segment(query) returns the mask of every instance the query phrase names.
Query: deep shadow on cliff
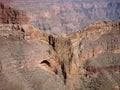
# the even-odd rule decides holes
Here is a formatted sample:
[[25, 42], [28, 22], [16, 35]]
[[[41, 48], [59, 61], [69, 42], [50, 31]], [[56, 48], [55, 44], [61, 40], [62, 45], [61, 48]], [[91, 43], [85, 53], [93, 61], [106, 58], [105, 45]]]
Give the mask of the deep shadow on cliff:
[[[5, 11], [3, 12], [11, 11], [10, 15], [7, 19], [8, 22], [4, 22], [7, 20], [5, 19], [1, 19], [0, 26], [0, 89], [5, 90], [119, 90], [120, 88], [120, 22], [109, 22], [103, 21], [94, 23], [84, 28], [79, 31], [69, 35], [63, 35], [57, 36], [48, 34], [42, 31], [38, 30], [33, 26], [29, 24], [27, 17], [24, 13], [23, 17], [27, 18], [22, 21], [22, 17], [19, 12], [21, 12], [12, 8], [12, 10], [9, 5], [6, 6], [2, 3], [0, 3], [1, 10]], [[14, 17], [15, 21], [11, 20], [11, 16]], [[6, 10], [2, 9], [2, 7], [7, 8]], [[14, 12], [18, 12], [17, 16], [13, 11]], [[4, 14], [7, 16], [9, 14]], [[25, 22], [24, 24], [24, 20], [26, 20]]]

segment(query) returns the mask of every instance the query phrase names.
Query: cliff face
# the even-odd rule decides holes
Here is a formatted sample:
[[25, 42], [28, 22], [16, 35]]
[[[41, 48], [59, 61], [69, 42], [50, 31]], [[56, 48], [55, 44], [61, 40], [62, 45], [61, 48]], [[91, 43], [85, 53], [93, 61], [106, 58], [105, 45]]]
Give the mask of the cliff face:
[[25, 1], [27, 0], [18, 1], [20, 0], [12, 0], [13, 6], [16, 8], [18, 8], [26, 10], [29, 14], [31, 18], [30, 19], [31, 23], [36, 27], [40, 29], [53, 34], [53, 33], [58, 34], [58, 35], [62, 33], [69, 34], [77, 31], [85, 26], [89, 25], [89, 24], [100, 20], [113, 21], [120, 21], [120, 1], [116, 0], [99, 0], [101, 1], [95, 0], [65, 0], [44, 0], [46, 1], [41, 0], [37, 0], [33, 1], [29, 0]]
[[[34, 89], [38, 90], [40, 89], [47, 90], [51, 89], [54, 90], [58, 89], [58, 87], [62, 90], [66, 89], [69, 90], [77, 89], [79, 90], [80, 88], [85, 89], [91, 90], [93, 89], [104, 90], [109, 89], [111, 90], [120, 85], [120, 81], [119, 74], [120, 76], [120, 71], [119, 52], [120, 54], [119, 47], [119, 41], [120, 33], [119, 35], [120, 28], [119, 23], [114, 23], [114, 24], [106, 22], [107, 23], [101, 22], [103, 23], [98, 23], [89, 26], [82, 31], [69, 36], [62, 36], [58, 37], [56, 36], [46, 34], [35, 29], [34, 27], [29, 25], [25, 25], [21, 26], [19, 24], [20, 29], [12, 29], [12, 25], [1, 25], [0, 46], [1, 46], [0, 51], [1, 51], [0, 56], [0, 60], [1, 64], [0, 73], [1, 74], [0, 79], [1, 79], [0, 86], [3, 89], [10, 90], [14, 89], [15, 90], [27, 90], [25, 89], [34, 90]], [[13, 26], [17, 28], [17, 25]]]
[[[99, 22], [89, 25], [89, 26], [74, 34], [69, 36], [71, 39], [75, 48], [75, 52], [78, 52], [74, 55], [76, 56], [76, 60], [75, 58], [78, 67], [80, 67], [80, 69], [78, 70], [81, 74], [81, 69], [85, 70], [84, 79], [83, 76], [81, 82], [85, 85], [81, 86], [86, 90], [86, 89], [91, 90], [95, 89], [100, 90], [114, 90], [115, 86], [119, 88], [120, 82], [119, 83], [120, 67], [119, 53], [120, 41], [120, 23], [103, 22]], [[117, 90], [119, 90], [118, 88]]]
[[1, 23], [0, 26], [0, 82], [0, 89], [7, 90], [81, 90], [79, 89], [88, 90], [119, 90], [120, 86], [120, 30], [120, 22], [96, 22], [98, 23], [93, 23], [77, 32], [66, 36], [66, 35], [57, 36], [48, 34], [42, 31], [38, 30], [33, 26], [29, 24], [7, 23]]
[[4, 3], [0, 3], [0, 23], [3, 24], [24, 24], [28, 23], [29, 20], [28, 17], [27, 17], [25, 12], [21, 10], [22, 11], [18, 11], [12, 8], [9, 4], [10, 3], [2, 4]]
[[[49, 42], [51, 46], [52, 46], [56, 53], [56, 60], [58, 60], [59, 64], [58, 63], [57, 67], [61, 66], [62, 76], [63, 80], [67, 87], [67, 89], [72, 89], [95, 90], [93, 89], [102, 90], [112, 90], [116, 88], [119, 90], [120, 82], [119, 83], [120, 77], [119, 79], [120, 73], [120, 62], [119, 58], [120, 54], [119, 50], [120, 44], [120, 23], [107, 22], [103, 21], [104, 22], [100, 22], [94, 23], [88, 26], [73, 34], [71, 34], [67, 36], [62, 36], [55, 38], [51, 36], [52, 39], [50, 39], [51, 41]], [[58, 75], [61, 75], [59, 72]], [[75, 87], [74, 85], [75, 83]]]

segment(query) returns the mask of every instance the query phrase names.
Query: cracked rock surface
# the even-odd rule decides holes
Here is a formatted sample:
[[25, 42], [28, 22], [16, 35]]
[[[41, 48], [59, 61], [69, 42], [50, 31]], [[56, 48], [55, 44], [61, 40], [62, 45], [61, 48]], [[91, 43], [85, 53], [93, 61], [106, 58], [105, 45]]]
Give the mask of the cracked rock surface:
[[5, 23], [1, 22], [0, 27], [0, 89], [5, 90], [119, 90], [120, 88], [120, 22], [110, 22], [100, 21], [102, 22], [97, 22], [90, 25], [84, 28], [79, 31], [69, 35], [60, 35], [62, 36], [51, 35], [37, 29], [33, 26], [28, 23], [11, 23], [13, 22]]

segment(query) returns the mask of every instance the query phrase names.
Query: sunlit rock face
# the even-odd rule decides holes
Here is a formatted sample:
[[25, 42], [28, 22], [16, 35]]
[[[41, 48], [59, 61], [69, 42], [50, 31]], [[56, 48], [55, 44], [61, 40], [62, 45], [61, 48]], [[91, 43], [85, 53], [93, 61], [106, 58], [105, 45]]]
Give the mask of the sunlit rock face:
[[[58, 36], [50, 34], [37, 29], [29, 23], [24, 23], [20, 24], [16, 22], [12, 23], [7, 23], [1, 22], [0, 27], [0, 84], [0, 89], [7, 90], [119, 90], [120, 86], [120, 29], [120, 22], [108, 22], [102, 21], [100, 22], [92, 23], [79, 31], [75, 33], [67, 35], [60, 35]], [[0, 4], [4, 5], [3, 3]], [[14, 13], [13, 16], [14, 18]], [[22, 22], [25, 20], [21, 21]]]
[[[15, 8], [21, 9], [25, 10], [29, 14], [30, 20], [33, 25], [39, 29], [43, 30], [49, 33], [53, 33], [58, 35], [63, 33], [68, 34], [78, 31], [79, 31], [79, 29], [90, 24], [91, 23], [102, 20], [111, 21], [120, 21], [120, 1], [118, 0], [36, 0], [32, 1], [32, 0], [12, 0], [10, 1]], [[3, 0], [5, 1], [7, 0]]]
[[[114, 90], [115, 87], [120, 85], [120, 82], [119, 82], [120, 78], [120, 63], [119, 57], [120, 53], [119, 54], [120, 41], [119, 36], [120, 38], [120, 23], [102, 22], [100, 22], [92, 24], [78, 32], [70, 35], [71, 41], [72, 41], [75, 48], [74, 51], [75, 49], [76, 62], [80, 68], [79, 71], [80, 75], [81, 73], [81, 68], [87, 72], [84, 75], [84, 79], [82, 76], [81, 81], [84, 85], [81, 87], [85, 88], [82, 90], [95, 90], [93, 89], [101, 90], [105, 90], [109, 89], [110, 90]], [[115, 78], [119, 78], [119, 79], [117, 79]]]
[[[11, 23], [7, 23], [1, 22], [0, 27], [0, 71], [0, 89], [5, 90], [56, 90], [59, 88], [64, 90], [64, 83], [58, 75], [56, 75], [58, 72], [55, 66], [56, 64], [54, 56], [54, 51], [50, 44], [49, 46], [48, 39], [49, 41], [48, 37], [49, 35], [43, 32], [38, 30], [31, 25], [23, 23], [18, 24], [17, 22]], [[3, 2], [2, 5], [4, 5]], [[25, 20], [21, 21], [24, 22], [24, 21]], [[14, 18], [14, 13], [13, 16]], [[51, 56], [50, 54], [51, 52]]]

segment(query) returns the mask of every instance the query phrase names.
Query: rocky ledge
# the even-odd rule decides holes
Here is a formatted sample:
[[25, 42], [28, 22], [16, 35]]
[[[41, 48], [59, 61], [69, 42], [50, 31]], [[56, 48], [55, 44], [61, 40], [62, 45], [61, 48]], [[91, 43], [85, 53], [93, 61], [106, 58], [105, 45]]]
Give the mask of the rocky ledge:
[[27, 23], [22, 24], [17, 22], [11, 23], [6, 23], [2, 22], [0, 25], [0, 81], [0, 89], [7, 90], [119, 90], [120, 84], [120, 28], [120, 22], [108, 22], [102, 21], [90, 25], [75, 33], [69, 35], [65, 35], [57, 36], [48, 34], [42, 31], [38, 30], [31, 25]]

